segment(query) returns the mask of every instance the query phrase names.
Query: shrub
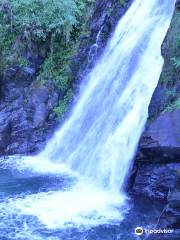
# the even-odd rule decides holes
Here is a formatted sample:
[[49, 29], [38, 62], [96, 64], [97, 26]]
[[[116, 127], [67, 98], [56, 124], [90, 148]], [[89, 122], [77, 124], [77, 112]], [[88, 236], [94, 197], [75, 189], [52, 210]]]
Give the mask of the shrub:
[[59, 102], [58, 106], [54, 109], [54, 111], [56, 114], [60, 119], [64, 118], [66, 112], [68, 108], [69, 104], [71, 101], [73, 97], [73, 94], [72, 89], [69, 89], [64, 97], [64, 99], [59, 101]]
[[171, 58], [172, 61], [174, 66], [175, 66], [176, 69], [180, 68], [180, 57], [175, 57]]
[[[26, 33], [30, 31], [31, 37], [35, 38], [39, 38], [45, 40], [49, 35], [54, 33], [57, 34], [63, 34], [67, 39], [72, 29], [73, 25], [77, 24], [77, 16], [81, 13], [77, 7], [76, 3], [72, 0], [24, 0], [9, 0], [8, 3], [8, 7], [9, 25], [13, 26], [13, 31], [20, 33]], [[0, 0], [5, 4], [7, 2]]]
[[119, 0], [120, 4], [123, 5], [126, 3], [126, 0]]
[[171, 112], [177, 109], [180, 109], [180, 98], [177, 98], [174, 102], [170, 103], [165, 109], [164, 112]]

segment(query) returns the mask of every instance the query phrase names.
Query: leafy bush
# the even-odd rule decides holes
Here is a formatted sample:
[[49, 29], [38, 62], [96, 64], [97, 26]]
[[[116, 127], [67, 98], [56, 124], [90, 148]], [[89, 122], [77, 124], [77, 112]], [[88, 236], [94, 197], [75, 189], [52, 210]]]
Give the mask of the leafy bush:
[[[51, 40], [51, 50], [48, 56], [41, 67], [38, 77], [38, 80], [42, 81], [45, 83], [51, 80], [55, 82], [57, 86], [61, 91], [66, 92], [70, 87], [71, 89], [71, 77], [69, 73], [69, 61], [74, 52], [74, 51], [79, 43], [79, 38], [80, 34], [84, 33], [85, 27], [85, 25], [90, 15], [92, 8], [94, 0], [77, 0], [75, 1], [74, 1], [78, 10], [78, 14], [77, 16], [76, 23], [72, 28], [67, 42], [67, 36], [66, 38], [62, 37], [57, 34], [52, 36], [54, 37]], [[85, 6], [86, 7], [86, 11], [84, 11]]]
[[180, 18], [180, 14], [176, 9], [176, 11], [172, 19], [171, 25], [170, 27], [164, 43], [163, 47], [166, 51], [165, 62], [165, 67], [162, 73], [161, 78], [160, 80], [162, 84], [166, 84], [170, 83], [171, 85], [175, 83], [179, 79], [180, 61]]
[[126, 0], [119, 0], [120, 4], [123, 5], [126, 3]]
[[62, 36], [68, 41], [70, 37], [70, 34], [75, 26], [78, 26], [81, 20], [85, 13], [84, 8], [92, 5], [93, 0], [34, 0], [0, 0], [0, 10], [4, 10], [0, 12], [0, 22], [4, 25], [5, 23], [6, 30], [10, 30], [10, 32], [15, 32], [16, 34], [20, 34], [24, 33], [25, 36], [29, 37], [36, 39], [46, 40], [48, 36], [58, 35]]
[[37, 80], [46, 83], [50, 80], [55, 82], [55, 83], [60, 90], [64, 92], [68, 90], [67, 89], [71, 87], [70, 84], [71, 82], [69, 74], [68, 66], [70, 57], [72, 56], [72, 51], [73, 47], [71, 44], [67, 45], [67, 46], [62, 43], [56, 43], [56, 51], [54, 52], [50, 52], [46, 59], [41, 67]]
[[178, 68], [176, 69], [180, 68], [180, 57], [175, 57], [171, 58], [172, 61], [174, 66], [176, 67], [174, 68]]
[[180, 98], [177, 98], [174, 102], [170, 103], [165, 109], [164, 112], [171, 112], [177, 109], [180, 109]]
[[71, 101], [73, 97], [73, 94], [72, 89], [69, 89], [64, 97], [64, 99], [59, 101], [59, 102], [58, 106], [54, 109], [54, 111], [56, 114], [60, 119], [64, 118], [66, 112], [68, 108], [68, 106]]
[[77, 24], [77, 18], [80, 14], [80, 10], [79, 10], [75, 1], [71, 0], [22, 0], [15, 0], [5, 1], [1, 0], [2, 3], [7, 5], [7, 11], [9, 19], [8, 25], [13, 27], [13, 31], [20, 33], [25, 32], [23, 33], [31, 32], [31, 37], [35, 38], [39, 38], [44, 40], [51, 34], [61, 34], [67, 38], [72, 30], [73, 25]]

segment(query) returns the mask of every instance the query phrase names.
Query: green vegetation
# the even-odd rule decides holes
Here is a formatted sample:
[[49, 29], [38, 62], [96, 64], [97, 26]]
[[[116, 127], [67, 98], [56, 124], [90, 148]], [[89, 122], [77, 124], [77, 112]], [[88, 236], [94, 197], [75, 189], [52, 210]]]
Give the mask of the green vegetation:
[[167, 55], [165, 58], [165, 70], [164, 70], [160, 80], [161, 80], [161, 83], [165, 84], [169, 83], [173, 83], [174, 81], [178, 81], [179, 72], [180, 68], [180, 12], [176, 11], [171, 23], [171, 27], [170, 28], [166, 40], [165, 38], [165, 43], [163, 47], [165, 50]]
[[165, 84], [173, 81], [174, 71], [174, 70], [167, 68], [169, 69], [164, 69], [161, 75], [161, 76], [160, 80], [161, 84]]
[[82, 15], [82, 10], [84, 9], [85, 5], [84, 1], [72, 0], [18, 0], [0, 0], [0, 3], [3, 9], [1, 14], [1, 18], [2, 26], [4, 30], [8, 30], [17, 34], [22, 34], [22, 31], [26, 37], [30, 37], [33, 39], [46, 40], [47, 38], [59, 35], [63, 36], [67, 40], [68, 40], [73, 29], [73, 26], [77, 26]]
[[20, 57], [19, 56], [18, 61], [19, 66], [23, 67], [27, 67], [28, 65], [28, 61], [25, 59]]
[[177, 109], [180, 109], [180, 98], [177, 98], [176, 100], [171, 103], [165, 108], [164, 112], [171, 112]]
[[176, 89], [172, 88], [170, 90], [166, 90], [166, 95], [174, 99], [175, 97], [176, 99], [177, 95]]
[[178, 90], [176, 86], [177, 84], [180, 80], [180, 11], [176, 10], [172, 20], [171, 25], [163, 45], [163, 51], [166, 55], [164, 56], [165, 62], [162, 74], [160, 80], [161, 82], [167, 90], [165, 93], [166, 94], [168, 98], [168, 102], [163, 111], [164, 112], [170, 112], [180, 108], [180, 99]]
[[57, 116], [61, 119], [63, 119], [66, 112], [69, 104], [71, 101], [73, 97], [73, 94], [72, 89], [69, 89], [64, 97], [64, 99], [59, 101], [59, 104], [58, 105], [54, 110]]
[[179, 57], [175, 57], [171, 58], [172, 61], [175, 68], [178, 69], [180, 68], [180, 57], [178, 56]]
[[60, 104], [55, 110], [58, 116], [63, 116], [68, 104], [72, 98], [72, 80], [68, 66], [69, 66], [69, 61], [79, 43], [79, 36], [83, 33], [87, 33], [86, 26], [87, 21], [90, 17], [94, 0], [16, 0], [0, 0], [0, 36], [1, 40], [0, 45], [0, 76], [6, 68], [11, 65], [16, 64], [23, 67], [29, 64], [27, 60], [22, 55], [22, 50], [33, 43], [40, 47], [45, 43], [48, 47], [48, 51], [47, 56], [39, 71], [37, 78], [37, 81], [43, 84], [48, 84], [52, 82], [64, 93], [64, 99], [58, 103]]
[[119, 0], [120, 4], [123, 5], [126, 3], [126, 0]]
[[71, 84], [71, 80], [69, 75], [68, 66], [69, 60], [72, 55], [72, 49], [70, 45], [66, 47], [65, 45], [64, 47], [60, 44], [61, 45], [57, 46], [58, 50], [57, 52], [49, 53], [43, 64], [41, 68], [38, 76], [37, 79], [45, 84], [49, 82], [50, 80], [55, 82], [55, 83], [60, 90], [64, 92], [69, 88]]

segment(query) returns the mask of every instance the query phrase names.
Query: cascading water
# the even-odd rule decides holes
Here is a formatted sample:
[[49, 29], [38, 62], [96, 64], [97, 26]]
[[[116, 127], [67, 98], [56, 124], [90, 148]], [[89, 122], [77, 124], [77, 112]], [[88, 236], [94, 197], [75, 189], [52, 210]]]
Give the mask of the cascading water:
[[10, 165], [22, 170], [28, 169], [35, 173], [64, 174], [68, 178], [72, 178], [71, 183], [63, 190], [37, 193], [28, 195], [23, 198], [9, 199], [6, 203], [6, 207], [1, 203], [0, 209], [10, 209], [20, 215], [32, 215], [37, 217], [39, 221], [49, 228], [56, 228], [75, 225], [96, 225], [120, 220], [125, 197], [123, 191], [123, 186], [137, 148], [138, 142], [148, 116], [148, 107], [154, 90], [158, 82], [163, 63], [160, 50], [162, 42], [168, 29], [175, 5], [175, 0], [135, 0], [128, 11], [119, 23], [114, 34], [100, 59], [95, 67], [85, 79], [82, 84], [78, 102], [75, 105], [69, 117], [64, 124], [55, 134], [46, 147], [44, 151], [37, 156], [11, 160]]
[[174, 7], [174, 1], [166, 0], [151, 0], [147, 1], [137, 0], [118, 25], [115, 33], [106, 49], [104, 54], [93, 70], [87, 78], [81, 92], [79, 101], [75, 107], [69, 119], [65, 123], [63, 127], [57, 132], [44, 151], [39, 156], [42, 160], [47, 159], [52, 162], [61, 163], [65, 163], [67, 167], [76, 171], [82, 176], [94, 181], [107, 189], [121, 190], [128, 170], [135, 153], [137, 145], [148, 115], [148, 107], [154, 90], [157, 84], [160, 75], [163, 62], [160, 51], [160, 47], [168, 27]]

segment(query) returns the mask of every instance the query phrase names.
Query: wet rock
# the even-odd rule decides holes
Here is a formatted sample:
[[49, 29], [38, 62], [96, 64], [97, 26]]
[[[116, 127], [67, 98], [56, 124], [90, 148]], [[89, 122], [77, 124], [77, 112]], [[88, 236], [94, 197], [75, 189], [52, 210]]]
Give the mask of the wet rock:
[[36, 108], [33, 119], [33, 127], [38, 128], [38, 127], [42, 127], [46, 120], [48, 116], [48, 111], [46, 106], [45, 103], [40, 103], [42, 104], [39, 104]]
[[169, 193], [168, 196], [167, 201], [168, 199], [168, 203], [164, 209], [159, 219], [158, 226], [162, 228], [167, 228], [174, 229], [174, 235], [179, 236], [180, 236], [180, 166], [178, 167], [177, 167], [175, 184], [174, 186]]
[[180, 9], [180, 0], [177, 0], [176, 3], [176, 7], [179, 11]]
[[47, 87], [43, 86], [38, 86], [40, 87], [33, 87], [32, 92], [31, 100], [33, 105], [35, 106], [42, 102], [46, 103], [48, 99], [49, 91]]
[[148, 129], [146, 133], [148, 135], [155, 141], [157, 142], [159, 146], [166, 147], [175, 147], [180, 148], [180, 110], [174, 110], [176, 111], [168, 112], [164, 113], [160, 116], [154, 121], [152, 123]]
[[140, 150], [137, 157], [139, 161], [145, 161], [154, 162], [180, 162], [180, 110], [176, 110], [171, 112], [166, 112], [161, 115], [151, 123], [148, 129], [144, 133], [140, 143]]
[[147, 197], [161, 199], [166, 200], [169, 192], [174, 186], [176, 177], [177, 169], [180, 169], [180, 163], [175, 163], [171, 164], [139, 164], [138, 169], [134, 184], [132, 190], [133, 194], [146, 196]]
[[[24, 68], [19, 66], [15, 66], [6, 70], [5, 75], [4, 73], [4, 78], [2, 80], [2, 85], [7, 88], [5, 90], [11, 89], [12, 83], [15, 86], [27, 87], [28, 86], [32, 83], [34, 74], [35, 74], [35, 70], [33, 74], [32, 73], [33, 70], [30, 71], [29, 68]], [[12, 81], [13, 78], [13, 83]]]
[[0, 129], [0, 153], [1, 151], [4, 152], [4, 150], [8, 145], [10, 141], [10, 133], [11, 129], [10, 128], [9, 122], [5, 122], [7, 123], [1, 124]]

